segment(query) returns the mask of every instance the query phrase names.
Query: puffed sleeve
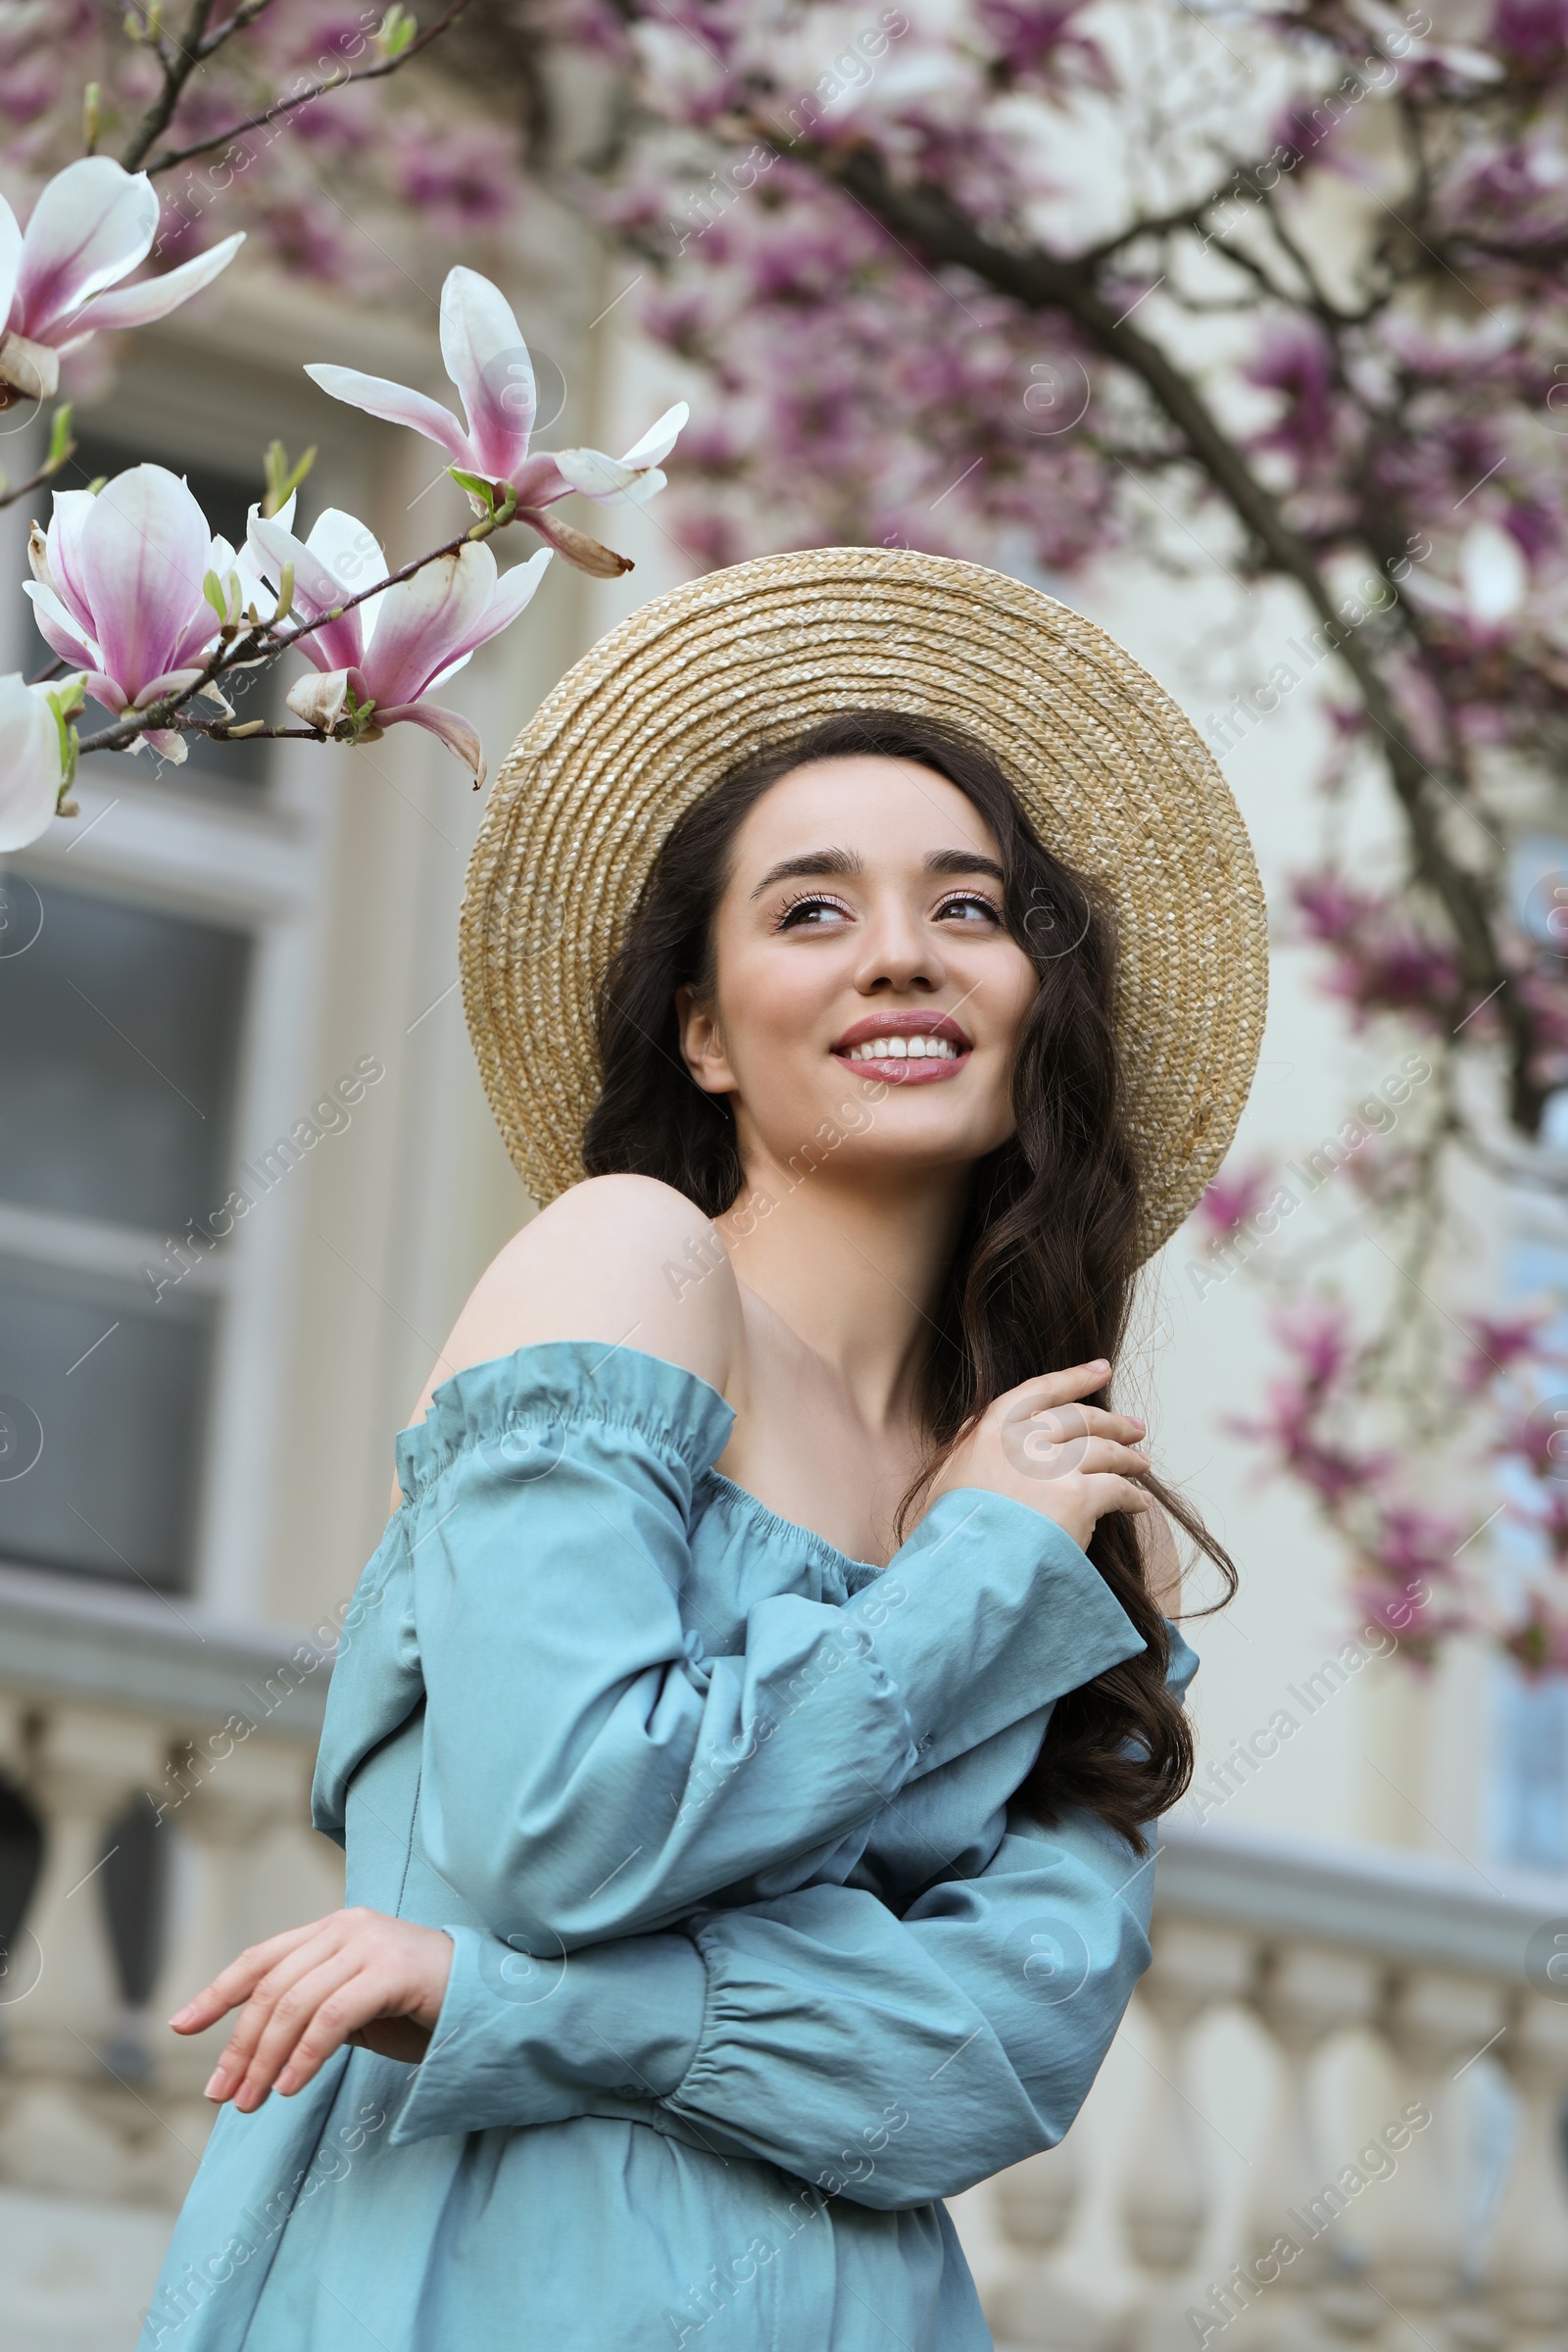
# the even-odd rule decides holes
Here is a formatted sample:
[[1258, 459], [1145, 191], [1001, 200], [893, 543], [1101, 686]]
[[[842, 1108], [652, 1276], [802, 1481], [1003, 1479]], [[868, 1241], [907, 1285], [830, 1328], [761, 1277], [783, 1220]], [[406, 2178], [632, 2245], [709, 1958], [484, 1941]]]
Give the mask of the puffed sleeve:
[[[507, 1959], [493, 1940], [459, 1929], [446, 2004], [394, 2132], [395, 2139], [599, 2112], [628, 2114], [723, 2155], [757, 2156], [850, 2201], [895, 2209], [952, 2195], [1063, 2137], [1089, 2089], [1148, 1960], [1153, 1867], [1089, 1812], [1073, 1811], [1049, 1830], [1012, 1805], [984, 1867], [927, 1887], [901, 1917], [865, 1886], [822, 1886], [690, 1922], [686, 1934], [633, 1938], [571, 1957], [558, 1977], [505, 1978]], [[1170, 1683], [1184, 1692], [1197, 1661], [1174, 1627]]]
[[[415, 1644], [425, 1695], [418, 1820], [428, 1860], [498, 1936], [541, 1955], [672, 1923], [765, 1866], [821, 1848], [868, 1818], [903, 1785], [1144, 1646], [1093, 1565], [1058, 1526], [1018, 1503], [975, 1489], [943, 1495], [885, 1570], [842, 1606], [778, 1592], [749, 1609], [741, 1645], [715, 1650], [694, 1605], [689, 1539], [693, 1483], [726, 1442], [732, 1408], [698, 1377], [650, 1355], [550, 1342], [459, 1375], [437, 1392], [436, 1431], [418, 1453], [407, 1527]], [[338, 1801], [318, 1780], [321, 1814]]]

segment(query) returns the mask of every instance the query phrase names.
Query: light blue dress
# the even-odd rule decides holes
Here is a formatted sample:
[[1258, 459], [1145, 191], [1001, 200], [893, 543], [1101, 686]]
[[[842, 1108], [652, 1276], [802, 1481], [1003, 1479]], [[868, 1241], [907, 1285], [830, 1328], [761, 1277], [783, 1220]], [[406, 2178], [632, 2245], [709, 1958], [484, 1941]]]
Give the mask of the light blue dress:
[[[1016, 1502], [973, 1488], [944, 1494], [883, 1571], [778, 1517], [715, 1470], [735, 1414], [703, 1379], [635, 1349], [555, 1341], [464, 1370], [438, 1388], [424, 1423], [396, 1441], [403, 1502], [358, 1585], [333, 1680], [313, 1794], [315, 1824], [347, 1847], [347, 1900], [449, 1931], [455, 1964], [427, 2055], [417, 2067], [342, 2049], [299, 2094], [220, 2114], [159, 2279], [140, 2352], [985, 2352], [991, 2341], [943, 2198], [1061, 2138], [1090, 2085], [1147, 1960], [1152, 1866], [1082, 1812], [1046, 1831], [1008, 1801], [1034, 1760], [1054, 1699], [1144, 1646], [1089, 1559], [1055, 1524]], [[1172, 1683], [1184, 1691], [1197, 1660], [1172, 1628]]]

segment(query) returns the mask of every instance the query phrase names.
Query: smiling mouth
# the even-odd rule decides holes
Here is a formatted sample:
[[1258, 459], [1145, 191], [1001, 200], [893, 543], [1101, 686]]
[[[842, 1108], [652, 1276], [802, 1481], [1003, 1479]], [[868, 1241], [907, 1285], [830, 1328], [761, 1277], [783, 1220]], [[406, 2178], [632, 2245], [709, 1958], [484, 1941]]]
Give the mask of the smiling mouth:
[[831, 1050], [835, 1057], [868, 1076], [902, 1084], [924, 1083], [956, 1077], [971, 1055], [972, 1044], [956, 1022], [946, 1015], [890, 1015], [885, 1026], [867, 1019], [856, 1024]]

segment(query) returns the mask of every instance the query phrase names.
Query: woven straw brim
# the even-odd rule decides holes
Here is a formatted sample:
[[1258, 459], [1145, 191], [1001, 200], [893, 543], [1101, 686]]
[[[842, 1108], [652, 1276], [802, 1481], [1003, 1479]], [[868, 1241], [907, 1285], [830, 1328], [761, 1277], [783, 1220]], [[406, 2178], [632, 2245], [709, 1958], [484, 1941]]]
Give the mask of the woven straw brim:
[[467, 872], [459, 942], [465, 1008], [483, 1082], [513, 1161], [541, 1204], [583, 1177], [580, 1137], [601, 1086], [594, 1024], [595, 995], [640, 889], [672, 823], [739, 760], [839, 712], [865, 707], [932, 717], [965, 729], [1000, 757], [1043, 844], [1108, 886], [1119, 912], [1121, 950], [1116, 1005], [1133, 1143], [1146, 1188], [1141, 1253], [1151, 1255], [1187, 1215], [1224, 1157], [1249, 1091], [1262, 1039], [1267, 986], [1266, 906], [1247, 831], [1226, 781], [1193, 727], [1156, 682], [1100, 628], [1042, 593], [979, 565], [916, 554], [846, 547], [770, 557], [717, 571], [649, 602], [567, 671], [514, 746], [493, 783]]

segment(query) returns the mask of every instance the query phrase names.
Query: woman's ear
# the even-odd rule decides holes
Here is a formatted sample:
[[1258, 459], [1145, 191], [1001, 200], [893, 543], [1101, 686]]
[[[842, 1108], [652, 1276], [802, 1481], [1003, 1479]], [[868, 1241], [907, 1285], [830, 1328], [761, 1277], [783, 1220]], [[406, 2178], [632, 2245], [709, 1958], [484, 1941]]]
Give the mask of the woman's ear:
[[717, 1095], [736, 1092], [737, 1084], [729, 1063], [716, 1013], [698, 999], [689, 984], [680, 984], [675, 991], [675, 1004], [683, 1057], [695, 1082], [705, 1091]]

